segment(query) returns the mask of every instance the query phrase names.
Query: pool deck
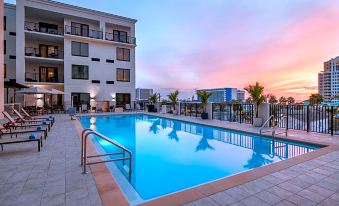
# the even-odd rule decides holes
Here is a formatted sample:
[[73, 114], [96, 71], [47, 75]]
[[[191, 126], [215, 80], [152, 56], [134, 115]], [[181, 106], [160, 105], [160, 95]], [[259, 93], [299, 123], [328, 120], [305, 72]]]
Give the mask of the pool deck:
[[[24, 144], [4, 145], [4, 152], [0, 152], [0, 205], [91, 205], [128, 205], [127, 201], [113, 177], [104, 164], [90, 165], [88, 174], [83, 175], [80, 165], [80, 147], [79, 134], [81, 127], [78, 121], [71, 121], [68, 115], [55, 115], [56, 121], [39, 154], [34, 143]], [[173, 205], [202, 206], [241, 205], [339, 205], [339, 136], [333, 136], [315, 133], [308, 133], [300, 131], [289, 131], [288, 139], [326, 145], [328, 146], [310, 153], [259, 168], [180, 192], [165, 196], [145, 203], [142, 205]], [[245, 131], [258, 134], [258, 129], [249, 125], [216, 120], [203, 120], [193, 117], [189, 117], [166, 114], [155, 114], [159, 116], [225, 128]], [[90, 146], [91, 152], [96, 152], [94, 147]]]

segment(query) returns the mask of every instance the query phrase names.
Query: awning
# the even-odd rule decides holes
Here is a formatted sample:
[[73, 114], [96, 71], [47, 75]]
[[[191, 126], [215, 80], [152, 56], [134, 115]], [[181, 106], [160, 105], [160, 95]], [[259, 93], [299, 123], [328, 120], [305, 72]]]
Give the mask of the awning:
[[28, 88], [22, 89], [16, 92], [16, 93], [23, 94], [52, 94], [50, 90], [42, 88], [36, 87], [30, 87], [32, 88]]
[[9, 81], [5, 81], [4, 84], [4, 88], [10, 88], [17, 89], [28, 88], [27, 86], [17, 83], [16, 82], [16, 81], [11, 80]]
[[50, 94], [56, 94], [54, 95], [63, 94], [65, 93], [61, 91], [53, 88], [52, 89], [48, 89], [50, 92]]

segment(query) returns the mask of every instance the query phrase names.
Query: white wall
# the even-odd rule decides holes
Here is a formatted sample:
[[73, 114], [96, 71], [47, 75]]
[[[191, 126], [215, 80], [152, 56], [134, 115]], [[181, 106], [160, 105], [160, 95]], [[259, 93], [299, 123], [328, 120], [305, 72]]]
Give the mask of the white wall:
[[16, 36], [9, 35], [10, 32], [16, 32], [15, 22], [16, 16], [16, 12], [15, 8], [11, 5], [6, 4], [5, 7], [5, 11], [4, 11], [6, 18], [6, 31], [4, 31], [4, 37], [6, 41], [6, 54], [4, 55], [4, 59], [6, 66], [6, 79], [4, 80], [15, 79], [16, 77], [16, 60], [14, 59], [9, 59], [10, 54], [11, 55], [16, 55]]

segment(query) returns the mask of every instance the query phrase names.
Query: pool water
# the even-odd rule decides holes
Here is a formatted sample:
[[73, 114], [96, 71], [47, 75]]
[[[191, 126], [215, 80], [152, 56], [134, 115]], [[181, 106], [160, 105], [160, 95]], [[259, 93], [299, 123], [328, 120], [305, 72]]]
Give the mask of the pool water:
[[[131, 184], [144, 201], [167, 194], [249, 170], [296, 156], [318, 149], [318, 146], [302, 144], [294, 142], [265, 138], [255, 135], [180, 121], [167, 119], [143, 114], [118, 115], [83, 117], [80, 120], [84, 128], [91, 128], [118, 142], [133, 152], [133, 157], [132, 175]], [[107, 152], [112, 152], [117, 151], [117, 148], [99, 139], [95, 139], [100, 147]], [[124, 174], [121, 162], [116, 164]]]

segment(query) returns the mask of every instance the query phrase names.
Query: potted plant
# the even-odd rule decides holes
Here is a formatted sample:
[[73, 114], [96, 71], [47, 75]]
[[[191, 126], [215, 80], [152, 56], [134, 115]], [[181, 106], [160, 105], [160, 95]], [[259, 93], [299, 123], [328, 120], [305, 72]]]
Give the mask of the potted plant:
[[168, 97], [173, 106], [173, 114], [177, 114], [176, 107], [176, 105], [178, 100], [179, 92], [177, 89], [176, 91], [169, 94]]
[[201, 118], [204, 119], [208, 119], [208, 114], [206, 110], [207, 110], [208, 99], [212, 94], [212, 93], [205, 91], [197, 91], [197, 96], [200, 98], [202, 107], [203, 107], [203, 113], [201, 114]]
[[158, 95], [159, 94], [155, 93], [149, 97], [149, 99], [152, 103], [152, 105], [148, 105], [148, 112], [157, 112], [157, 108], [156, 110], [155, 105], [157, 103], [158, 99]]
[[259, 117], [258, 109], [260, 104], [264, 102], [266, 100], [266, 96], [262, 93], [264, 93], [264, 86], [260, 85], [257, 81], [255, 85], [249, 85], [248, 87], [244, 88], [248, 93], [252, 102], [254, 105], [255, 112], [255, 116], [253, 119], [253, 125], [257, 127], [263, 126], [262, 125], [263, 121], [261, 117]]

